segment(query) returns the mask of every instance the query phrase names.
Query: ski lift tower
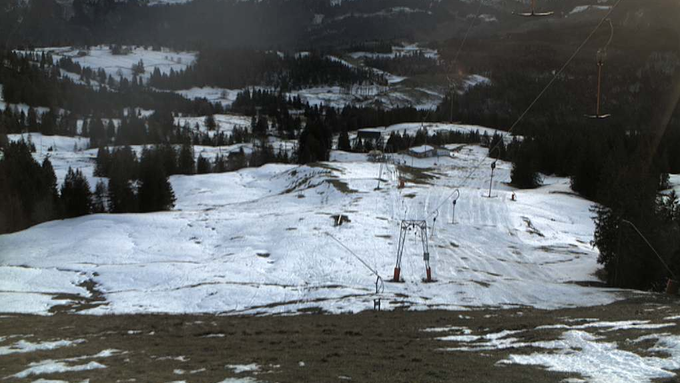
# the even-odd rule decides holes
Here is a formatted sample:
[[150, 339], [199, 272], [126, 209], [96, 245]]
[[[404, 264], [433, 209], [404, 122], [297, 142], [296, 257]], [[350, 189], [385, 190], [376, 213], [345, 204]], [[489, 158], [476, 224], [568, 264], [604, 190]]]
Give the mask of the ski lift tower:
[[430, 259], [427, 232], [427, 222], [424, 220], [401, 220], [400, 233], [397, 254], [397, 260], [392, 281], [393, 282], [401, 282], [401, 263], [405, 245], [406, 237], [411, 230], [415, 230], [420, 237], [423, 250], [423, 259], [425, 263], [426, 271], [426, 277], [425, 282], [433, 282], [431, 274]]

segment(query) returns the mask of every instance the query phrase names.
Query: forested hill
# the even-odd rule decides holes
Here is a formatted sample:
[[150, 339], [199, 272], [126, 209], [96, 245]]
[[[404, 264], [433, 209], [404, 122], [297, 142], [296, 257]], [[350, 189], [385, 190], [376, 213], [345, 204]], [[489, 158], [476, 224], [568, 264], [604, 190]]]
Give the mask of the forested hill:
[[[147, 1], [87, 0], [0, 0], [0, 45], [25, 46], [87, 45], [109, 43], [168, 46], [187, 49], [247, 47], [265, 49], [306, 49], [312, 47], [335, 47], [373, 40], [443, 41], [462, 38], [474, 16], [478, 15], [471, 37], [507, 38], [515, 33], [533, 33], [536, 37], [559, 36], [564, 29], [589, 30], [593, 24], [615, 1], [598, 2], [597, 8], [583, 0], [547, 0], [539, 2], [541, 9], [555, 11], [554, 18], [539, 19], [518, 17], [514, 13], [528, 10], [522, 1], [498, 2], [484, 2], [480, 8], [475, 0], [369, 0], [336, 2], [313, 0], [264, 0], [260, 1], [200, 0], [178, 4], [149, 6]], [[623, 16], [627, 25], [641, 30], [677, 28], [676, 17], [678, 4], [670, 1], [654, 2], [639, 0], [628, 0], [620, 4], [617, 13]], [[564, 43], [558, 38], [553, 38], [554, 45]]]

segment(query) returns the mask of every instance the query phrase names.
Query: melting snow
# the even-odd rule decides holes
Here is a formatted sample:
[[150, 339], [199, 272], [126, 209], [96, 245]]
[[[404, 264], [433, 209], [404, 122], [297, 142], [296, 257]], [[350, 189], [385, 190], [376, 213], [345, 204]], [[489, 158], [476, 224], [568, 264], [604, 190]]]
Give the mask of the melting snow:
[[63, 340], [48, 342], [34, 343], [22, 340], [19, 341], [10, 346], [4, 346], [0, 347], [0, 355], [7, 355], [17, 353], [25, 353], [46, 350], [51, 350], [63, 347], [72, 346], [84, 342], [84, 339], [78, 339], [73, 341]]
[[558, 352], [544, 353], [535, 353], [528, 355], [512, 355], [499, 363], [506, 364], [541, 365], [552, 371], [578, 373], [588, 378], [590, 382], [598, 383], [649, 382], [653, 379], [671, 378], [676, 375], [670, 370], [677, 370], [680, 366], [680, 336], [660, 337], [656, 345], [649, 351], [669, 354], [670, 358], [654, 357], [643, 357], [634, 353], [617, 349], [616, 343], [598, 342], [599, 337], [580, 330], [571, 330], [564, 333], [560, 340], [549, 342], [534, 342], [530, 346], [556, 350]]
[[259, 370], [260, 366], [256, 364], [252, 363], [254, 364], [240, 365], [226, 365], [225, 368], [227, 368], [231, 369], [237, 374], [239, 374], [245, 372], [254, 372]]
[[93, 361], [82, 365], [68, 365], [64, 362], [52, 360], [46, 360], [39, 362], [29, 364], [29, 368], [11, 376], [17, 378], [25, 378], [31, 375], [50, 374], [77, 371], [82, 371], [105, 368], [106, 366]]

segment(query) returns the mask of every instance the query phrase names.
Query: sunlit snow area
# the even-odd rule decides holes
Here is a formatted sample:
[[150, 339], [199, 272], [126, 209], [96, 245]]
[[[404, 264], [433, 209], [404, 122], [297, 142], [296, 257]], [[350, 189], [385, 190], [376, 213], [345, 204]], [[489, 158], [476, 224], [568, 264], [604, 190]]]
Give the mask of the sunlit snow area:
[[[593, 231], [591, 203], [570, 192], [568, 179], [545, 177], [545, 186], [535, 190], [515, 190], [508, 186], [510, 165], [501, 161], [495, 171], [491, 195], [488, 199], [490, 163], [485, 147], [451, 145], [451, 155], [420, 159], [398, 154], [391, 160], [408, 166], [368, 162], [365, 155], [333, 151], [331, 162], [305, 166], [271, 164], [230, 173], [170, 177], [177, 200], [174, 211], [145, 214], [102, 214], [45, 223], [21, 232], [0, 236], [0, 246], [4, 249], [0, 274], [0, 305], [5, 312], [48, 314], [51, 307], [100, 294], [104, 299], [80, 313], [93, 314], [130, 313], [197, 313], [260, 314], [292, 313], [315, 307], [334, 313], [362, 311], [373, 308], [376, 278], [361, 262], [331, 238], [337, 238], [380, 274], [386, 283], [380, 295], [383, 309], [460, 309], [483, 306], [510, 307], [520, 305], [549, 308], [606, 304], [617, 299], [618, 291], [583, 287], [576, 282], [595, 281], [597, 252], [590, 244]], [[81, 168], [94, 188], [93, 173], [95, 150], [73, 151], [77, 139], [42, 136], [36, 158], [49, 155], [60, 181], [69, 166]], [[421, 244], [413, 232], [408, 233], [401, 273], [405, 283], [390, 283], [395, 263], [401, 219], [426, 219], [434, 283], [422, 283], [425, 273]], [[452, 194], [456, 186], [461, 186], [453, 224]], [[348, 220], [337, 227], [337, 215], [345, 215]], [[398, 176], [407, 180], [404, 189], [398, 189]], [[380, 189], [376, 191], [381, 166]], [[57, 146], [51, 153], [46, 145]]]

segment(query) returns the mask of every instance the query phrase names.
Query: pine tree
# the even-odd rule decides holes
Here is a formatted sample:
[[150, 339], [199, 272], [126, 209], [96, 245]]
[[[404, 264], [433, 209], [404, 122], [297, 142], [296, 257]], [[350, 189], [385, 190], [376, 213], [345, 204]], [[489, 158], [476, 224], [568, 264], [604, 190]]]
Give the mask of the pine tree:
[[267, 132], [269, 128], [268, 123], [266, 117], [260, 116], [259, 115], [257, 122], [257, 123], [252, 133], [256, 136], [262, 137], [266, 136]]
[[36, 110], [31, 107], [28, 109], [27, 119], [26, 120], [27, 128], [29, 132], [37, 132], [38, 130], [38, 126]]
[[75, 171], [69, 167], [67, 174], [61, 188], [61, 199], [64, 211], [66, 217], [71, 218], [90, 214], [92, 209], [92, 194], [87, 180], [79, 169]]
[[90, 143], [92, 148], [101, 146], [106, 145], [106, 131], [103, 124], [102, 119], [96, 118], [91, 122], [90, 127]]
[[228, 171], [228, 167], [226, 159], [222, 155], [218, 154], [217, 154], [214, 160], [213, 164], [212, 169], [214, 173], [223, 173], [227, 171]]
[[539, 186], [542, 182], [541, 176], [538, 172], [535, 159], [533, 157], [532, 147], [534, 146], [532, 142], [529, 138], [526, 138], [518, 148], [514, 156], [512, 164], [511, 181], [514, 186], [520, 188], [534, 188]]
[[58, 193], [56, 189], [56, 177], [51, 163], [46, 156], [42, 166], [34, 160], [28, 143], [21, 141], [9, 143], [2, 151], [0, 158], [0, 203], [0, 232], [9, 232], [24, 229], [31, 225], [57, 218], [59, 213], [58, 204]]
[[211, 165], [208, 159], [205, 158], [201, 155], [199, 155], [197, 162], [197, 174], [204, 174], [211, 173]]
[[95, 161], [96, 164], [94, 172], [94, 175], [98, 177], [108, 177], [109, 171], [111, 164], [111, 157], [109, 151], [107, 147], [99, 147]]
[[118, 167], [111, 168], [111, 173], [108, 185], [109, 197], [110, 206], [109, 207], [111, 213], [124, 213], [135, 212], [138, 210], [137, 197], [130, 181]]
[[103, 180], [99, 180], [96, 185], [95, 191], [92, 198], [92, 208], [91, 210], [93, 214], [104, 213], [108, 211], [108, 189], [106, 185]]
[[51, 109], [42, 115], [40, 127], [40, 132], [45, 135], [54, 135], [57, 129], [57, 116], [55, 112]]
[[229, 171], [235, 171], [243, 168], [247, 166], [247, 159], [243, 147], [239, 147], [239, 151], [234, 152], [230, 152], [227, 159], [228, 167], [227, 165]]
[[213, 131], [217, 128], [217, 124], [213, 115], [211, 114], [207, 116], [206, 115], [204, 122], [206, 126], [209, 131]]
[[195, 173], [195, 163], [193, 149], [189, 141], [185, 141], [180, 150], [178, 161], [178, 174], [182, 174], [189, 175]]
[[337, 149], [343, 151], [351, 151], [351, 147], [350, 140], [347, 130], [343, 130], [339, 135]]
[[162, 160], [158, 152], [154, 149], [144, 149], [140, 163], [140, 186], [138, 192], [139, 208], [141, 212], [163, 211], [171, 209], [174, 205], [175, 197], [167, 176], [163, 168]]

